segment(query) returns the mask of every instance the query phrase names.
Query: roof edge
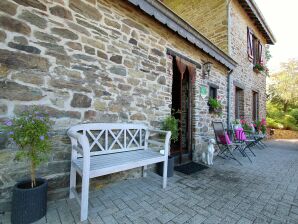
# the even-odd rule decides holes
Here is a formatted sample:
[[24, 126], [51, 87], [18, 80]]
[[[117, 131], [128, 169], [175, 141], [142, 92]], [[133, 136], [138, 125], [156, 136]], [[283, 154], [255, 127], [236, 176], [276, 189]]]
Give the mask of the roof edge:
[[237, 62], [233, 59], [227, 54], [221, 50], [201, 34], [197, 30], [176, 14], [162, 3], [160, 1], [152, 0], [127, 0], [131, 3], [139, 7], [143, 11], [157, 20], [179, 35], [195, 45], [200, 49], [213, 58], [231, 70], [232, 70], [237, 66]]
[[[245, 2], [248, 7], [250, 8], [251, 12], [255, 15], [257, 20], [260, 24], [264, 30], [265, 34], [266, 32], [266, 37], [268, 44], [272, 44], [272, 45], [276, 43], [276, 40], [274, 36], [272, 31], [266, 21], [261, 11], [258, 7], [254, 0], [238, 0], [241, 2]], [[247, 9], [243, 7], [246, 12], [247, 10]]]

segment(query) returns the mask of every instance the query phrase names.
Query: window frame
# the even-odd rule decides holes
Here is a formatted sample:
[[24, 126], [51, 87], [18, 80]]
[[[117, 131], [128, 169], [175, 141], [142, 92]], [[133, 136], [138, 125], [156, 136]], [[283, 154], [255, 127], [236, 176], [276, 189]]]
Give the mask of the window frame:
[[259, 120], [259, 93], [256, 91], [252, 91], [252, 120], [255, 121]]
[[[214, 92], [215, 97], [212, 97], [213, 98], [217, 99], [218, 93], [219, 86], [218, 88], [218, 86], [211, 83], [209, 83], [209, 90], [208, 99], [211, 98], [211, 91], [212, 92]], [[213, 111], [215, 110], [211, 107], [209, 107], [209, 113], [215, 112]]]

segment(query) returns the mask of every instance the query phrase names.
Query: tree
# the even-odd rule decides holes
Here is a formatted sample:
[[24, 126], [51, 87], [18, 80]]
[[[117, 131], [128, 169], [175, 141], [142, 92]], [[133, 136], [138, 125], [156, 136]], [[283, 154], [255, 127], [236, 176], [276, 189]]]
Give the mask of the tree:
[[282, 63], [281, 66], [281, 71], [271, 75], [269, 82], [269, 86], [268, 90], [269, 96], [269, 100], [273, 103], [279, 105], [283, 107], [283, 111], [286, 112], [288, 111], [290, 107], [298, 107], [298, 60], [292, 59], [286, 63]]

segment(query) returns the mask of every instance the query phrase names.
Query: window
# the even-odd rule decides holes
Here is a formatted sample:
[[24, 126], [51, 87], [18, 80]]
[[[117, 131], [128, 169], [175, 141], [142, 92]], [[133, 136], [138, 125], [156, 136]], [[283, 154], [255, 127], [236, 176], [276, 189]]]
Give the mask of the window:
[[209, 91], [209, 98], [215, 98], [216, 100], [217, 96], [217, 88], [210, 86]]
[[263, 65], [264, 62], [263, 57], [263, 46], [253, 33], [253, 32], [249, 27], [247, 30], [247, 50], [248, 58], [254, 65], [258, 64]]
[[244, 116], [244, 93], [243, 89], [239, 88], [240, 87], [235, 87], [235, 119], [239, 119]]
[[[218, 87], [213, 86], [215, 85], [209, 84], [210, 85], [209, 90], [209, 98], [212, 98], [217, 99], [217, 89]], [[213, 112], [215, 110], [211, 107], [209, 107], [209, 112]]]
[[253, 91], [252, 94], [252, 119], [255, 121], [259, 119], [259, 99], [258, 92]]

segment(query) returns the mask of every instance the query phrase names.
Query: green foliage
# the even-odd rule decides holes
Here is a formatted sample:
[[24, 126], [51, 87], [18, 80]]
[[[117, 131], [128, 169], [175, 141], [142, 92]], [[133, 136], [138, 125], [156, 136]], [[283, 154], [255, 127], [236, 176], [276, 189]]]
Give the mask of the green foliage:
[[210, 97], [208, 101], [210, 107], [214, 109], [218, 109], [222, 108], [222, 106], [221, 102], [214, 98]]
[[16, 157], [17, 160], [25, 159], [29, 160], [31, 164], [30, 170], [31, 174], [32, 188], [36, 185], [35, 169], [43, 162], [47, 160], [47, 156], [50, 150], [49, 132], [51, 127], [49, 116], [36, 108], [29, 111], [25, 111], [19, 116], [12, 119], [4, 122], [4, 126], [1, 128], [8, 134], [10, 141], [16, 144], [20, 150], [17, 152]]
[[297, 122], [295, 118], [293, 116], [289, 115], [285, 115], [283, 122], [284, 127], [285, 129], [294, 130], [296, 129], [296, 122]]
[[283, 124], [279, 123], [272, 118], [267, 118], [267, 126], [271, 128], [278, 129], [282, 129], [283, 128]]
[[177, 141], [179, 136], [178, 119], [177, 119], [172, 115], [167, 117], [166, 117], [162, 125], [162, 130], [171, 131], [171, 139], [174, 143], [175, 142]]
[[270, 79], [268, 81], [268, 94], [270, 102], [277, 105], [281, 106], [284, 112], [288, 112], [290, 108], [297, 108], [298, 106], [298, 93], [297, 89], [298, 83], [298, 61], [296, 60], [290, 60], [289, 62], [285, 63], [282, 64], [282, 69], [281, 71], [271, 75]]
[[267, 45], [265, 49], [265, 54], [266, 62], [268, 62], [272, 57], [269, 47], [269, 45]]
[[269, 76], [269, 71], [267, 67], [265, 66], [260, 64], [256, 64], [254, 67], [254, 70], [256, 70], [263, 74], [267, 76]]
[[267, 110], [267, 117], [269, 117], [274, 119], [278, 119], [282, 120], [285, 115], [285, 114], [280, 106], [272, 103], [271, 102], [267, 102], [266, 108]]
[[293, 109], [289, 112], [289, 116], [290, 115], [295, 118], [297, 126], [298, 124], [298, 108], [294, 109]]

